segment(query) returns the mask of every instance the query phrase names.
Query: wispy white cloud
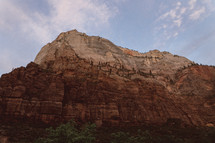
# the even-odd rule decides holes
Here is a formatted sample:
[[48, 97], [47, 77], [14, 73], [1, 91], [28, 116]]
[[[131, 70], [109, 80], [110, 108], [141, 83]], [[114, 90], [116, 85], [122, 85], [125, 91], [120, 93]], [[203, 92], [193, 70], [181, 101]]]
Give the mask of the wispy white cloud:
[[199, 19], [201, 15], [205, 13], [205, 7], [203, 7], [199, 9], [192, 12], [189, 16], [189, 17], [191, 20], [195, 20]]
[[84, 31], [85, 31], [88, 26], [89, 25], [93, 25], [95, 28], [104, 24], [108, 24], [110, 18], [115, 14], [116, 10], [109, 7], [105, 4], [97, 1], [87, 0], [78, 0], [80, 1], [74, 0], [60, 0], [62, 1], [56, 0], [49, 0], [49, 3], [52, 7], [50, 22], [54, 24], [55, 29], [60, 30], [62, 30], [62, 27], [66, 29], [70, 28], [71, 27], [77, 27]]
[[[41, 11], [39, 7], [30, 6], [35, 8], [32, 10], [28, 7], [30, 3], [19, 3], [14, 0], [0, 0], [0, 36], [3, 36], [3, 33], [9, 33], [15, 37], [19, 35], [26, 38], [21, 41], [28, 40], [38, 43], [38, 45], [43, 45], [49, 42], [55, 38], [61, 32], [76, 29], [82, 32], [90, 32], [99, 31], [99, 29], [104, 29], [109, 27], [110, 22], [111, 18], [115, 17], [118, 13], [117, 5], [118, 5], [127, 0], [113, 0], [109, 1], [101, 0], [44, 0], [39, 3], [45, 2], [47, 11]], [[15, 61], [10, 58], [11, 56], [2, 52], [3, 46], [0, 53], [0, 74], [4, 71], [10, 71], [13, 65], [15, 65]], [[14, 53], [13, 49], [8, 49], [8, 53]]]
[[173, 36], [174, 37], [176, 37], [178, 34], [178, 32], [175, 32]]
[[[110, 19], [115, 16], [117, 12], [117, 8], [112, 6], [111, 8], [108, 4], [101, 1], [95, 0], [46, 0], [49, 6], [46, 8], [50, 11], [48, 15], [44, 13], [38, 12], [34, 12], [23, 9], [12, 1], [10, 0], [5, 1], [1, 2], [0, 7], [0, 30], [18, 30], [18, 29], [22, 32], [44, 44], [50, 41], [55, 36], [61, 32], [64, 31], [70, 30], [75, 28], [84, 32], [90, 29], [96, 28], [100, 28], [108, 26]], [[118, 3], [125, 0], [117, 0], [117, 4]]]
[[203, 0], [201, 1], [203, 5], [207, 5], [206, 6], [209, 10], [210, 11], [215, 11], [215, 8], [214, 3], [215, 5], [214, 0]]
[[190, 10], [194, 9], [195, 3], [196, 5], [197, 0], [191, 0], [187, 3], [189, 4], [189, 8]]
[[154, 48], [156, 48], [165, 47], [165, 43], [172, 38], [176, 38], [178, 36], [179, 32], [177, 29], [181, 28], [181, 27], [183, 23], [183, 16], [185, 13], [187, 8], [183, 7], [182, 3], [179, 0], [178, 2], [174, 3], [173, 8], [171, 8], [166, 12], [162, 13], [158, 18], [155, 23], [155, 31], [154, 29], [155, 41]]
[[[156, 19], [155, 24], [155, 28], [154, 32], [156, 42], [164, 44], [167, 40], [178, 37], [182, 31], [183, 32], [186, 28], [186, 24], [187, 25], [191, 24], [194, 21], [201, 19], [203, 19], [212, 13], [215, 9], [214, 5], [213, 5], [211, 0], [191, 0], [183, 2], [180, 1], [173, 3], [172, 7], [171, 7], [164, 12]], [[155, 44], [158, 45], [160, 44]]]
[[180, 27], [182, 23], [182, 19], [183, 18], [179, 17], [180, 18], [173, 21], [177, 27]]
[[177, 4], [177, 6], [181, 6], [181, 2], [178, 1]]
[[187, 8], [183, 7], [180, 9], [180, 13], [183, 14], [186, 12]]

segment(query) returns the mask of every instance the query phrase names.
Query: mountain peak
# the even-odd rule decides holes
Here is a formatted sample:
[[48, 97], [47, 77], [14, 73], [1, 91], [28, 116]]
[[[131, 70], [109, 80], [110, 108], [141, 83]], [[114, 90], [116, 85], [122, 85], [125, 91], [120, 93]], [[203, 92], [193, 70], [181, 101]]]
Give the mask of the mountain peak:
[[101, 63], [107, 63], [113, 67], [119, 67], [123, 66], [126, 70], [133, 70], [147, 72], [151, 70], [155, 73], [164, 73], [169, 74], [173, 71], [176, 71], [181, 68], [186, 67], [192, 64], [191, 61], [183, 57], [173, 55], [167, 52], [161, 52], [158, 50], [153, 50], [146, 53], [140, 53], [136, 51], [121, 47], [114, 44], [110, 41], [104, 38], [97, 36], [89, 36], [84, 33], [79, 32], [76, 30], [72, 30], [70, 31], [61, 33], [57, 38], [57, 39], [43, 47], [36, 57], [34, 62], [40, 65], [44, 68], [51, 68], [55, 71], [61, 71], [72, 68], [72, 61], [79, 59], [84, 59], [85, 61], [92, 62], [96, 65], [98, 65]]
[[153, 50], [146, 53], [140, 53], [136, 51], [114, 45], [111, 41], [97, 36], [88, 36], [73, 29], [72, 31], [64, 32], [59, 35], [56, 40], [44, 46], [38, 54], [33, 64], [33, 62], [24, 67], [15, 69], [10, 73], [3, 75], [0, 79], [0, 108], [0, 116], [7, 120], [7, 117], [36, 120], [40, 120], [49, 123], [63, 121], [68, 121], [72, 119], [84, 122], [92, 121], [99, 125], [121, 125], [164, 124], [169, 120], [176, 119], [190, 125], [200, 125], [215, 124], [215, 114], [214, 110], [215, 100], [215, 67], [193, 65], [193, 63], [187, 59], [167, 52], [162, 52], [158, 50]]

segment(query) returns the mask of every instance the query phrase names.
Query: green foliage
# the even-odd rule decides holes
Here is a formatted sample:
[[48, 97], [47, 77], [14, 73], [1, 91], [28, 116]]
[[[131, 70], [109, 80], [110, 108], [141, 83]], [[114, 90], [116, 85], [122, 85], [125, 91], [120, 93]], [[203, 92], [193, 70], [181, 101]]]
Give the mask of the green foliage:
[[128, 133], [121, 132], [113, 133], [111, 134], [112, 138], [112, 139], [111, 143], [150, 143], [152, 142], [152, 138], [149, 132], [148, 131], [144, 131], [138, 130], [138, 134], [136, 136], [132, 136]]
[[184, 140], [180, 138], [178, 138], [172, 135], [164, 135], [156, 138], [154, 138], [154, 142], [157, 143], [184, 143]]
[[78, 129], [77, 125], [74, 121], [70, 121], [70, 122], [61, 125], [55, 129], [53, 128], [52, 127], [47, 129], [48, 135], [46, 138], [40, 138], [34, 142], [37, 143], [94, 143], [96, 139], [94, 135], [95, 135], [96, 127], [96, 125], [95, 124], [85, 125], [83, 128], [79, 129]]
[[112, 142], [110, 143], [127, 143], [127, 141], [129, 137], [130, 134], [128, 133], [123, 132], [119, 131], [121, 132], [113, 133], [111, 134], [112, 138]]
[[149, 131], [144, 131], [138, 130], [138, 131], [137, 135], [132, 136], [128, 133], [122, 132], [121, 131], [116, 133], [113, 133], [111, 134], [112, 138], [112, 142], [110, 143], [184, 143], [183, 139], [178, 138], [172, 135], [168, 135], [156, 136], [151, 135]]
[[178, 126], [178, 123], [180, 126], [180, 120], [170, 119], [166, 125], [162, 126], [154, 127], [150, 126], [140, 127], [118, 128], [111, 127], [99, 128], [96, 130], [95, 124], [90, 124], [80, 127], [73, 121], [65, 124], [60, 125], [59, 127], [46, 129], [47, 134], [44, 138], [40, 138], [35, 141], [35, 143], [215, 143], [215, 128], [211, 128], [205, 127], [206, 128], [186, 127], [186, 128]]

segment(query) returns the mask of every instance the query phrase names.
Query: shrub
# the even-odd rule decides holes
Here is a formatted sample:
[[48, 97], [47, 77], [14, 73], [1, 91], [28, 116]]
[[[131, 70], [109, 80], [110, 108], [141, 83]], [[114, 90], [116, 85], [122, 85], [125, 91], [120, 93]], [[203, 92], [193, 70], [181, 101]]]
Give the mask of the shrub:
[[128, 133], [121, 132], [113, 133], [111, 134], [112, 138], [112, 139], [111, 143], [150, 143], [152, 142], [152, 138], [149, 132], [148, 131], [144, 131], [138, 130], [138, 134], [136, 136], [132, 136]]
[[96, 126], [97, 125], [93, 124], [85, 125], [83, 128], [79, 129], [78, 130], [77, 125], [74, 121], [70, 121], [70, 122], [61, 125], [55, 129], [51, 127], [47, 129], [46, 129], [48, 134], [46, 138], [40, 138], [35, 141], [35, 143], [91, 143], [95, 142], [96, 139], [94, 135], [95, 134]]

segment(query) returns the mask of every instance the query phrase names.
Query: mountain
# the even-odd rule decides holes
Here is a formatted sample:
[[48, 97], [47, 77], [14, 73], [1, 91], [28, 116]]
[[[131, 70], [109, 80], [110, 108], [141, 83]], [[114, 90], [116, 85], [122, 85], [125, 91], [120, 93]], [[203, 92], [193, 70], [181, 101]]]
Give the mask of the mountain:
[[215, 67], [211, 66], [201, 66], [183, 57], [166, 52], [161, 52], [157, 50], [150, 51], [146, 53], [142, 53], [117, 46], [108, 40], [97, 36], [89, 36], [76, 30], [60, 33], [57, 39], [43, 47], [36, 57], [34, 62], [29, 63], [26, 67], [15, 68], [12, 72], [3, 75], [0, 79], [0, 117], [9, 120], [15, 118], [20, 119], [25, 119], [33, 121], [37, 120], [49, 123], [54, 123], [74, 119], [80, 122], [86, 122], [90, 121], [94, 122], [98, 125], [129, 125], [152, 124], [163, 124], [169, 121], [179, 121], [184, 124], [200, 126], [211, 126], [215, 125]]

